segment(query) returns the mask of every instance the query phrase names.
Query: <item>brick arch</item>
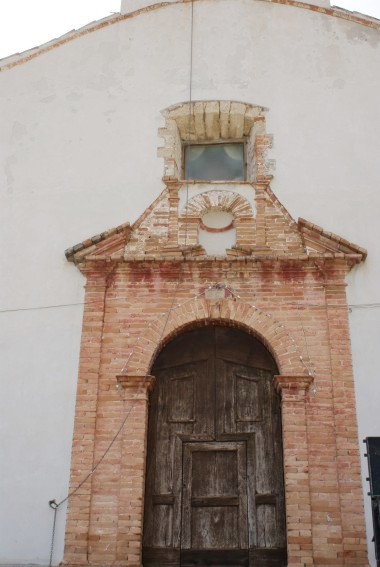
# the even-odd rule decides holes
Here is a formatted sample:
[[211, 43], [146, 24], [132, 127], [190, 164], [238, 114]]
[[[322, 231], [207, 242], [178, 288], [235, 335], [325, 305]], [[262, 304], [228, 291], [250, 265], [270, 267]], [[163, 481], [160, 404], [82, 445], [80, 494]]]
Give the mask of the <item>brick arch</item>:
[[299, 348], [295, 340], [286, 329], [285, 325], [252, 305], [231, 298], [222, 300], [216, 304], [208, 301], [204, 298], [194, 298], [192, 302], [187, 301], [183, 305], [174, 308], [168, 319], [165, 312], [162, 322], [158, 321], [148, 327], [147, 331], [143, 334], [133, 350], [125, 370], [127, 375], [148, 375], [158, 353], [172, 338], [191, 326], [213, 322], [218, 322], [242, 328], [257, 337], [266, 347], [274, 358], [279, 369], [280, 374], [298, 376], [308, 374], [304, 360], [306, 356]]
[[253, 213], [252, 206], [246, 198], [236, 192], [225, 190], [211, 190], [199, 194], [193, 197], [184, 208], [182, 212], [182, 216], [191, 217], [200, 217], [207, 211], [223, 211], [230, 212], [235, 218], [246, 217], [252, 217]]
[[[198, 142], [206, 140], [225, 139], [240, 139], [244, 136], [248, 136], [257, 119], [262, 119], [266, 108], [261, 105], [257, 105], [242, 101], [226, 100], [201, 100], [197, 101], [185, 101], [177, 103], [162, 111], [163, 116], [168, 120], [173, 120], [176, 124], [181, 141], [194, 142]], [[160, 134], [166, 134], [162, 130]]]
[[[197, 245], [199, 241], [198, 229], [201, 224], [201, 219], [204, 213], [211, 211], [225, 211], [231, 213], [234, 218], [234, 226], [236, 230], [236, 246], [238, 247], [247, 242], [248, 237], [251, 245], [255, 245], [256, 231], [256, 220], [252, 206], [248, 200], [240, 194], [232, 191], [219, 189], [204, 192], [194, 196], [184, 208], [179, 219], [179, 242], [183, 243], [185, 233], [187, 245]], [[188, 223], [188, 219], [194, 219], [192, 222]]]

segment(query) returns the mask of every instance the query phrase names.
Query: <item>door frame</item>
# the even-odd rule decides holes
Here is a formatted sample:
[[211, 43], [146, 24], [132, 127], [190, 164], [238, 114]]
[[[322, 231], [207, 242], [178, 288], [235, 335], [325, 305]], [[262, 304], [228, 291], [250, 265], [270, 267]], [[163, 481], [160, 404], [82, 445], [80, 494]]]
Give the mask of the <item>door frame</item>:
[[[200, 450], [206, 450], [212, 448], [213, 444], [217, 445], [226, 450], [231, 450], [232, 445], [241, 447], [249, 445], [254, 448], [255, 442], [254, 436], [249, 440], [244, 432], [235, 435], [233, 440], [227, 439], [229, 435], [225, 435], [226, 439], [220, 439], [216, 441], [208, 440], [197, 441], [194, 439], [190, 439], [186, 436], [178, 435], [183, 443], [182, 478], [185, 486], [190, 467], [186, 467], [186, 463], [190, 458], [192, 453], [203, 447], [205, 448]], [[186, 488], [182, 494], [182, 508], [180, 544], [180, 555], [188, 560], [191, 555], [191, 551], [189, 545], [190, 534], [184, 525], [184, 514], [189, 506], [189, 499], [192, 497], [187, 493]], [[275, 561], [277, 557], [276, 553], [276, 549], [264, 548], [248, 550], [248, 531], [246, 532], [247, 548], [247, 557], [236, 557], [238, 565], [249, 565], [255, 556], [256, 560], [262, 559], [260, 553], [262, 550], [265, 556], [262, 556], [264, 560], [268, 559], [268, 566], [272, 565], [272, 559]], [[236, 328], [236, 325], [220, 325], [220, 321], [210, 322], [206, 327], [210, 328], [218, 326], [228, 327], [232, 330], [236, 330], [245, 334], [247, 338], [252, 337], [252, 341], [257, 340], [267, 351], [267, 355], [274, 360], [272, 354], [266, 349], [265, 344], [245, 328]], [[201, 325], [192, 325], [188, 326], [179, 333], [175, 333], [175, 338], [179, 336], [186, 335], [188, 331], [194, 330], [198, 328], [205, 328], [205, 324]], [[248, 511], [250, 498], [248, 492], [247, 487], [245, 493], [245, 500], [244, 507], [247, 513], [246, 516], [248, 520]], [[159, 353], [155, 358], [155, 362], [161, 353], [172, 341], [167, 339], [164, 344]], [[179, 557], [174, 554], [172, 558], [174, 562], [181, 561]], [[249, 479], [246, 477], [245, 482], [246, 487], [249, 485]], [[267, 504], [264, 498], [260, 504]], [[235, 366], [239, 366], [239, 362], [234, 362]], [[270, 386], [275, 390], [274, 383]], [[217, 358], [214, 363], [217, 367]], [[279, 565], [279, 563], [273, 563], [273, 565]], [[281, 559], [285, 560], [281, 554]], [[185, 545], [182, 547], [182, 542]], [[285, 563], [280, 564], [285, 566]], [[232, 562], [231, 565], [236, 563]], [[245, 421], [243, 418], [241, 421]], [[285, 488], [284, 491], [285, 498]]]

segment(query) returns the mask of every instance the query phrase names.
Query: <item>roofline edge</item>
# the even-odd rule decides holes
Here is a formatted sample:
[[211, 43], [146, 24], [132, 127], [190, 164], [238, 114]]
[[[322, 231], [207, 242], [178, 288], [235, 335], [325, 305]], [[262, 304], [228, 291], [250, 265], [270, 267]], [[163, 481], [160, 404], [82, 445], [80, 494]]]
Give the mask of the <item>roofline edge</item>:
[[[90, 23], [77, 30], [70, 31], [59, 38], [45, 43], [41, 46], [34, 47], [19, 54], [12, 54], [0, 60], [0, 72], [4, 72], [22, 64], [29, 62], [35, 58], [78, 38], [109, 26], [138, 16], [142, 14], [168, 7], [183, 4], [189, 4], [192, 2], [200, 2], [208, 0], [177, 0], [173, 2], [162, 2], [145, 7], [126, 14], [121, 14], [104, 18], [96, 21], [93, 25]], [[380, 31], [380, 21], [372, 16], [356, 15], [358, 13], [349, 11], [341, 8], [325, 8], [297, 0], [255, 0], [258, 2], [264, 2], [272, 4], [276, 4], [299, 8], [341, 19]], [[17, 56], [17, 59], [6, 63], [6, 61]]]

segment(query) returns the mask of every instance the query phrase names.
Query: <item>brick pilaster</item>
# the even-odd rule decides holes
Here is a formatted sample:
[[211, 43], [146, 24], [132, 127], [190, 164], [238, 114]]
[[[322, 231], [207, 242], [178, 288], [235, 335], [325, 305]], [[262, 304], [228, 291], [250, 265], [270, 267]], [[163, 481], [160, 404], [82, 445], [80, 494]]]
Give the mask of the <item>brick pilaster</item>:
[[178, 216], [179, 196], [178, 192], [179, 188], [179, 184], [168, 183], [169, 201], [169, 211], [168, 234], [168, 246], [178, 246]]
[[330, 349], [335, 429], [337, 467], [342, 526], [343, 550], [343, 565], [351, 565], [357, 567], [367, 567], [368, 565], [362, 494], [362, 490], [355, 401], [355, 393], [351, 359], [347, 305], [346, 300], [345, 284], [342, 277], [340, 281], [329, 281], [325, 289], [326, 307]]
[[306, 398], [308, 389], [313, 379], [308, 376], [288, 376], [280, 375], [275, 377], [274, 382], [276, 389], [281, 392], [284, 458], [284, 469], [286, 501], [288, 567], [303, 567], [313, 565], [312, 538], [312, 524], [309, 473], [308, 438], [307, 433]]
[[[98, 398], [98, 389], [101, 349], [108, 273], [102, 270], [92, 270], [86, 272], [87, 279], [86, 288], [86, 301], [84, 309], [76, 406], [76, 414], [74, 428], [70, 484], [70, 492], [75, 489], [92, 469], [95, 463], [94, 456], [96, 433], [96, 418]], [[64, 562], [75, 564], [87, 563], [89, 529], [90, 523], [90, 510], [92, 494], [92, 476], [70, 499], [67, 519]]]
[[256, 188], [256, 244], [257, 247], [265, 247], [267, 243], [266, 242], [266, 231], [265, 227], [266, 223], [265, 212], [265, 195], [264, 186], [257, 184]]
[[149, 392], [154, 385], [156, 379], [152, 376], [130, 375], [120, 375], [116, 378], [123, 390], [123, 396], [125, 404], [125, 415], [128, 416], [123, 430], [122, 462], [120, 484], [116, 560], [118, 565], [128, 565], [128, 567], [141, 567], [141, 563], [145, 478], [146, 443], [148, 420], [148, 408]]

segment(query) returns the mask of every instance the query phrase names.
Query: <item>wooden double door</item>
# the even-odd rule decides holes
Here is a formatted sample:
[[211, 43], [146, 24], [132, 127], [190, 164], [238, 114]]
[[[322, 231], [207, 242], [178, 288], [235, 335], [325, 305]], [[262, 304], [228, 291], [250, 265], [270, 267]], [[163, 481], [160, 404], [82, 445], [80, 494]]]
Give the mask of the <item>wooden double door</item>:
[[280, 403], [272, 385], [272, 378], [277, 370], [273, 358], [261, 343], [244, 332], [229, 327], [209, 326], [184, 333], [171, 342], [160, 354], [151, 373], [158, 379], [151, 395], [148, 438], [143, 550], [143, 566], [148, 567], [159, 566], [188, 567], [196, 565], [278, 567], [286, 565], [286, 547]]

